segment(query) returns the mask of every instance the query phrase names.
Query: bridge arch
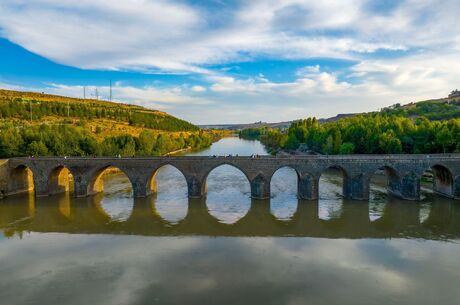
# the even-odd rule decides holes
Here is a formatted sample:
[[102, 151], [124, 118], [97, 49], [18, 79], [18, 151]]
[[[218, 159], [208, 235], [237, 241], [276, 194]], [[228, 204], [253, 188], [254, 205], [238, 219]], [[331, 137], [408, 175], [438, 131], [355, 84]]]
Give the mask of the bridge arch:
[[209, 214], [222, 223], [229, 224], [234, 223], [246, 215], [250, 208], [251, 204], [250, 194], [251, 192], [251, 181], [246, 173], [242, 169], [230, 162], [222, 162], [208, 170], [203, 179], [202, 187], [203, 194], [206, 194], [206, 205], [209, 211]]
[[[318, 185], [319, 191], [319, 198], [327, 198], [329, 191], [325, 191], [326, 184], [333, 192], [338, 194], [347, 199], [350, 195], [350, 191], [348, 183], [350, 178], [350, 176], [346, 168], [340, 165], [334, 164], [325, 168], [320, 172]], [[341, 185], [341, 189], [335, 189], [334, 185]]]
[[[438, 163], [431, 166], [423, 173], [431, 172], [432, 188], [433, 192], [439, 195], [451, 198], [455, 197], [454, 190], [454, 178], [451, 170], [447, 167]], [[422, 175], [421, 179], [423, 180], [424, 176]]]
[[73, 175], [70, 169], [63, 165], [59, 165], [52, 169], [48, 177], [47, 186], [47, 194], [52, 195], [60, 193], [69, 192], [73, 190]]
[[283, 165], [278, 167], [277, 167], [270, 176], [269, 178], [269, 182], [271, 183], [274, 176], [280, 172], [281, 171], [289, 171], [296, 174], [297, 179], [301, 178], [300, 177], [300, 171], [295, 166], [289, 165]]
[[158, 216], [169, 224], [176, 224], [185, 219], [188, 212], [188, 187], [186, 178], [182, 170], [173, 164], [169, 163], [163, 163], [155, 169], [149, 180], [147, 185], [149, 192], [155, 194], [152, 198], [153, 208]]
[[375, 193], [379, 192], [384, 193], [388, 193], [394, 185], [400, 182], [401, 175], [397, 169], [390, 165], [384, 165], [370, 172], [369, 183], [369, 188], [371, 192]]
[[184, 180], [186, 184], [186, 177], [183, 171], [177, 166], [169, 162], [166, 162], [161, 164], [155, 168], [150, 176], [147, 181], [147, 187], [146, 185], [149, 194], [152, 193], [157, 193], [158, 185], [157, 175], [163, 170], [167, 169], [170, 173], [172, 171], [176, 173], [176, 174], [180, 174], [180, 178]]
[[383, 217], [387, 202], [384, 198], [389, 196], [389, 194], [393, 194], [392, 190], [400, 188], [399, 187], [401, 176], [397, 169], [390, 165], [386, 164], [377, 168], [372, 168], [370, 172], [366, 173], [369, 175], [367, 183], [368, 183], [368, 192], [369, 204], [368, 208], [369, 220], [372, 222], [378, 221], [379, 219]]
[[205, 192], [207, 186], [206, 186], [209, 175], [214, 171], [219, 168], [228, 166], [236, 169], [244, 175], [249, 183], [250, 183], [251, 180], [247, 173], [241, 168], [237, 165], [232, 162], [226, 161], [224, 161], [213, 166], [207, 170], [203, 178], [203, 187]]
[[127, 174], [124, 170], [118, 167], [117, 167], [110, 164], [105, 166], [101, 167], [94, 171], [88, 184], [87, 189], [87, 194], [91, 195], [97, 193], [104, 192], [104, 184], [103, 177], [106, 173], [110, 171], [114, 173], [122, 173], [127, 179], [130, 185], [131, 193], [133, 189], [133, 184], [130, 177]]
[[270, 208], [271, 213], [278, 219], [283, 220], [289, 220], [295, 215], [297, 207], [298, 199], [299, 173], [294, 167], [288, 165], [280, 167], [274, 172], [270, 178], [270, 189], [271, 193]]
[[11, 195], [30, 192], [34, 190], [34, 176], [33, 172], [31, 168], [24, 164], [20, 164], [14, 168], [9, 171], [8, 180], [7, 191], [7, 195]]

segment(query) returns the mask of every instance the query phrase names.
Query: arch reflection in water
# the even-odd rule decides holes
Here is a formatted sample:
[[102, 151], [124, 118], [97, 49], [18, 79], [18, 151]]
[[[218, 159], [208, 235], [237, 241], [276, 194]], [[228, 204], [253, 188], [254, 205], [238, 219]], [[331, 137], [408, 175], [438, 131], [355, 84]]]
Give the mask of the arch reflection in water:
[[389, 167], [383, 167], [375, 171], [370, 180], [369, 189], [370, 194], [369, 199], [369, 217], [372, 222], [382, 217], [383, 213], [385, 209], [386, 201], [387, 196], [388, 198], [388, 189], [391, 179], [397, 179], [397, 175], [395, 170]]
[[270, 208], [271, 212], [276, 218], [286, 220], [291, 219], [295, 214], [297, 207], [297, 198], [298, 176], [297, 172], [295, 169], [288, 167], [282, 167], [275, 172], [271, 179], [270, 186], [272, 197], [270, 201]]
[[156, 171], [155, 175], [156, 187], [156, 193], [153, 195], [155, 212], [159, 214], [164, 219], [170, 223], [174, 224], [185, 218], [188, 208], [187, 183], [183, 174], [176, 168], [170, 165], [164, 165]]
[[120, 169], [113, 167], [107, 167], [98, 173], [90, 186], [97, 192], [103, 192], [100, 194], [96, 195], [96, 198], [101, 198], [99, 206], [107, 215], [109, 215], [112, 221], [120, 221], [128, 219], [133, 209], [133, 196], [132, 185], [128, 177]]
[[[22, 197], [21, 201], [11, 197], [0, 204], [0, 226], [5, 236], [26, 234], [28, 232], [51, 232], [97, 234], [118, 234], [164, 236], [200, 235], [211, 236], [290, 236], [340, 238], [389, 238], [446, 239], [456, 239], [460, 237], [460, 206], [451, 200], [435, 197], [422, 204], [416, 202], [409, 204], [400, 200], [391, 200], [386, 204], [381, 217], [373, 222], [369, 221], [367, 204], [357, 201], [345, 202], [340, 216], [329, 220], [322, 220], [317, 217], [318, 203], [313, 201], [299, 203], [295, 215], [289, 221], [276, 219], [270, 212], [269, 201], [253, 200], [249, 211], [245, 216], [232, 224], [224, 224], [209, 214], [204, 200], [190, 200], [187, 216], [173, 226], [154, 213], [154, 201], [150, 198], [136, 199], [129, 217], [115, 221], [100, 207], [104, 196], [100, 195], [77, 199], [64, 195], [55, 196], [59, 201], [51, 201], [47, 198], [37, 198], [33, 208], [29, 202], [35, 198]], [[423, 204], [429, 205], [427, 217], [422, 221], [419, 214]], [[70, 209], [64, 207], [69, 205], [61, 200], [70, 201]]]
[[210, 214], [217, 218], [221, 223], [234, 223], [245, 215], [249, 209], [251, 204], [250, 193], [250, 186], [248, 178], [244, 175], [242, 171], [231, 165], [224, 164], [212, 170], [208, 175], [206, 181], [207, 192], [206, 199], [206, 203], [209, 210]]
[[318, 214], [320, 219], [328, 220], [339, 217], [341, 212], [343, 202], [344, 182], [344, 175], [347, 175], [343, 169], [336, 167], [332, 167], [325, 170], [321, 175], [319, 181], [319, 200], [318, 198], [319, 205]]

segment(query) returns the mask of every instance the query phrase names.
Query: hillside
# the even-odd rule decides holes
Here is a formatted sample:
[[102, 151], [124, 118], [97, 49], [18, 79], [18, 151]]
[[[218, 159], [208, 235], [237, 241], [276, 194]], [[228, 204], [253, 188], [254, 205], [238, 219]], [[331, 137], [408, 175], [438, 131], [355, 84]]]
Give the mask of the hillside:
[[383, 108], [380, 112], [382, 113], [396, 115], [413, 118], [425, 117], [430, 120], [444, 120], [454, 118], [460, 118], [460, 97], [453, 98], [448, 98], [434, 99], [410, 103], [404, 105], [396, 104], [389, 107]]
[[90, 99], [82, 99], [53, 95], [30, 92], [25, 92], [6, 90], [0, 90], [0, 119], [13, 119], [39, 121], [46, 121], [50, 120], [54, 122], [58, 119], [64, 119], [75, 118], [87, 120], [111, 120], [109, 121], [128, 123], [132, 126], [143, 127], [160, 130], [175, 131], [198, 131], [198, 127], [190, 123], [172, 116], [164, 112], [149, 109], [139, 106], [117, 103], [106, 101]]
[[24, 156], [29, 155], [74, 155], [78, 156], [91, 155], [121, 155], [125, 156], [140, 155], [146, 156], [157, 155], [163, 155], [177, 150], [188, 149], [198, 149], [209, 146], [214, 141], [225, 135], [225, 131], [215, 131], [203, 130], [192, 124], [163, 112], [138, 106], [91, 99], [82, 99], [30, 92], [23, 92], [0, 89], [0, 157]]
[[397, 104], [375, 112], [339, 115], [329, 119], [323, 119], [309, 118], [305, 120], [293, 121], [288, 129], [260, 128], [248, 128], [240, 131], [240, 137], [250, 139], [259, 139], [273, 153], [285, 150], [291, 151], [328, 154], [348, 154], [353, 153], [364, 154], [421, 153], [460, 153], [460, 96], [440, 99], [430, 100], [404, 105]]

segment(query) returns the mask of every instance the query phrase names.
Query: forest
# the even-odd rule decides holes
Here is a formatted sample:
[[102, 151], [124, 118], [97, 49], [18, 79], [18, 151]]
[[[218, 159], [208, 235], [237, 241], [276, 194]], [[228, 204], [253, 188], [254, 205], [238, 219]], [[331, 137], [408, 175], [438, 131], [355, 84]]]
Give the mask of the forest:
[[19, 126], [9, 123], [2, 123], [0, 127], [0, 158], [24, 156], [146, 156], [159, 156], [174, 151], [186, 148], [197, 149], [209, 146], [222, 135], [216, 133], [201, 131], [189, 133], [182, 133], [178, 135], [167, 133], [160, 133], [150, 130], [144, 130], [137, 136], [128, 135], [130, 134], [107, 137], [100, 141], [90, 132], [82, 126], [64, 125], [46, 125], [48, 124]]
[[431, 121], [425, 117], [421, 117], [414, 119], [382, 112], [369, 114], [358, 115], [320, 124], [314, 117], [294, 122], [287, 130], [262, 128], [258, 130], [241, 130], [240, 137], [246, 138], [259, 138], [272, 154], [280, 150], [293, 150], [300, 149], [325, 154], [396, 154], [405, 153], [409, 154], [424, 153], [445, 153], [460, 152], [460, 119], [454, 119], [439, 121]]
[[47, 94], [6, 90], [0, 90], [0, 158], [27, 156], [157, 156], [183, 149], [195, 150], [210, 146], [213, 142], [224, 136], [224, 132], [201, 130], [196, 126], [186, 121], [174, 117], [166, 113], [138, 106], [91, 99], [79, 99]]

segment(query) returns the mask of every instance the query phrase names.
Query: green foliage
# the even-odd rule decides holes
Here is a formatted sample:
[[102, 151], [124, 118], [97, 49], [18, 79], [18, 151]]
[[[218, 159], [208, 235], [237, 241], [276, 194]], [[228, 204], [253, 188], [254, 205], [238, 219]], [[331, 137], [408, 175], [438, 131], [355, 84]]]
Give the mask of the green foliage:
[[341, 144], [340, 148], [339, 149], [339, 154], [353, 154], [355, 148], [353, 143], [346, 142], [346, 143]]
[[239, 137], [245, 139], [251, 140], [260, 139], [261, 136], [265, 134], [267, 129], [265, 128], [248, 128], [241, 130], [239, 133]]
[[347, 154], [351, 153], [368, 154], [428, 153], [439, 153], [460, 152], [460, 119], [454, 119], [442, 121], [431, 121], [424, 117], [413, 120], [409, 118], [385, 113], [381, 114], [369, 114], [343, 118], [336, 121], [320, 124], [313, 118], [293, 122], [287, 131], [274, 130], [268, 130], [260, 138], [261, 142], [273, 152], [280, 149], [296, 149], [303, 143], [310, 150], [326, 154]]
[[[34, 121], [39, 120], [45, 116], [52, 116], [62, 118], [72, 117], [81, 119], [79, 124], [83, 126], [85, 120], [100, 119], [107, 119], [122, 122], [127, 122], [133, 126], [143, 127], [153, 129], [169, 131], [199, 131], [198, 127], [190, 123], [167, 114], [136, 106], [129, 107], [122, 104], [81, 100], [69, 98], [53, 96], [45, 96], [45, 98], [38, 99], [39, 94], [25, 93], [16, 92], [12, 91], [0, 90], [0, 119], [11, 119], [30, 120], [32, 111], [32, 117]], [[33, 98], [24, 98], [27, 94], [31, 94]]]
[[158, 135], [149, 130], [145, 130], [137, 137], [129, 135], [123, 135], [104, 138], [99, 144], [92, 133], [82, 127], [70, 125], [30, 125], [18, 126], [10, 124], [0, 124], [0, 158], [4, 158], [20, 156], [112, 156], [120, 155], [123, 156], [149, 156], [162, 155], [169, 152], [186, 148], [199, 149], [210, 146], [220, 135], [201, 131], [192, 133], [187, 138], [182, 135], [178, 137], [171, 134], [165, 133]]
[[419, 102], [406, 105], [402, 106], [398, 104], [388, 107], [382, 109], [381, 113], [383, 114], [400, 116], [409, 117], [424, 117], [430, 120], [443, 120], [455, 118], [460, 118], [460, 99], [444, 99], [440, 100], [432, 100]]

